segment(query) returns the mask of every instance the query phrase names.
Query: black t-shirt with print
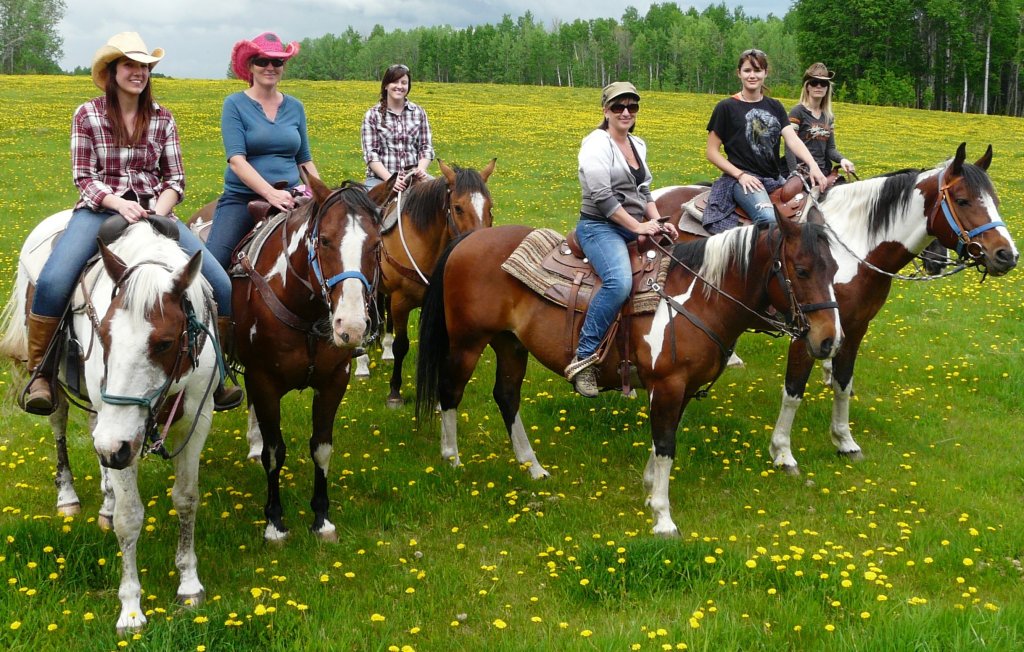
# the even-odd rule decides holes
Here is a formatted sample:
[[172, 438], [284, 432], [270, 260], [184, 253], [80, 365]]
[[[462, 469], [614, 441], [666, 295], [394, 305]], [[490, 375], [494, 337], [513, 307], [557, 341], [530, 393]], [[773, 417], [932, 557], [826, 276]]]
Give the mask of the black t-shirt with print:
[[751, 103], [740, 100], [734, 96], [724, 99], [717, 104], [708, 123], [707, 130], [715, 132], [721, 140], [728, 160], [741, 170], [763, 177], [774, 178], [780, 176], [779, 161], [779, 146], [782, 128], [789, 125], [788, 115], [780, 102], [774, 98], [764, 97], [759, 101]]

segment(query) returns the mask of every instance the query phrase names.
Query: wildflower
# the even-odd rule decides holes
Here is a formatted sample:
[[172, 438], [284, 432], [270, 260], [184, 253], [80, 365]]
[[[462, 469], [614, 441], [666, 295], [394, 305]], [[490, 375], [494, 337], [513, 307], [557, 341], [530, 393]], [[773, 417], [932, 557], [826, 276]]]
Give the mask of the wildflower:
[[492, 624], [496, 628], [500, 630], [507, 628], [507, 623], [501, 619], [495, 619]]
[[386, 620], [385, 616], [381, 615], [377, 613], [373, 613], [370, 618], [371, 622], [382, 622]]

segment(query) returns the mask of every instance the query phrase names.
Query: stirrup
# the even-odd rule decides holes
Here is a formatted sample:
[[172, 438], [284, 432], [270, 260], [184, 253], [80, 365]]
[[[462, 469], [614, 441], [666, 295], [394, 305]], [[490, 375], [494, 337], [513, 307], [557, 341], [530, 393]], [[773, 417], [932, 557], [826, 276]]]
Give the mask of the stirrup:
[[564, 374], [568, 381], [572, 381], [583, 370], [597, 363], [599, 358], [597, 352], [581, 360], [575, 355], [565, 369]]

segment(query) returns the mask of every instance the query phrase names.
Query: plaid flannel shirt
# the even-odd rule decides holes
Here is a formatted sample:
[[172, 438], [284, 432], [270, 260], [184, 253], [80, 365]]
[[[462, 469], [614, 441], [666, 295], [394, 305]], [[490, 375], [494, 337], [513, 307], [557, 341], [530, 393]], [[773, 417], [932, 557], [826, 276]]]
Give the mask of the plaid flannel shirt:
[[373, 106], [365, 114], [362, 125], [361, 136], [364, 159], [367, 164], [366, 174], [369, 179], [377, 177], [369, 168], [369, 162], [379, 161], [392, 173], [407, 169], [418, 164], [420, 159], [433, 159], [432, 137], [426, 113], [420, 106], [407, 100], [401, 115], [387, 110], [382, 120], [379, 104]]
[[179, 203], [184, 196], [185, 181], [179, 137], [171, 111], [154, 103], [155, 111], [150, 121], [144, 143], [135, 146], [123, 147], [116, 146], [106, 110], [106, 97], [98, 97], [80, 106], [74, 114], [71, 137], [71, 152], [73, 179], [80, 192], [80, 198], [75, 208], [88, 208], [98, 211], [103, 210], [101, 203], [108, 194], [122, 196], [129, 191], [134, 191], [143, 205], [150, 207], [164, 190], [171, 189], [177, 191]]

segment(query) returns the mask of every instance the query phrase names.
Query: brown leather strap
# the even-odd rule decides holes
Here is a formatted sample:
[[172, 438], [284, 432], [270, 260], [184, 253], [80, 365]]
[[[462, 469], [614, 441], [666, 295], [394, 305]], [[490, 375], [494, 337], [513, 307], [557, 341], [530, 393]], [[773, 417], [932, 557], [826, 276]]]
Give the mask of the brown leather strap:
[[291, 312], [280, 300], [270, 287], [265, 278], [255, 270], [250, 260], [245, 252], [239, 252], [238, 261], [265, 303], [271, 310], [277, 319], [286, 325], [296, 330], [307, 333], [313, 333], [313, 323], [305, 320]]
[[428, 286], [424, 282], [414, 270], [405, 266], [391, 256], [382, 242], [380, 248], [385, 260], [392, 266], [404, 277], [422, 286]]
[[565, 340], [567, 344], [566, 349], [570, 355], [574, 355], [577, 345], [577, 340], [574, 326], [578, 294], [581, 288], [583, 278], [586, 275], [584, 271], [577, 271], [574, 277], [566, 308], [566, 335]]

